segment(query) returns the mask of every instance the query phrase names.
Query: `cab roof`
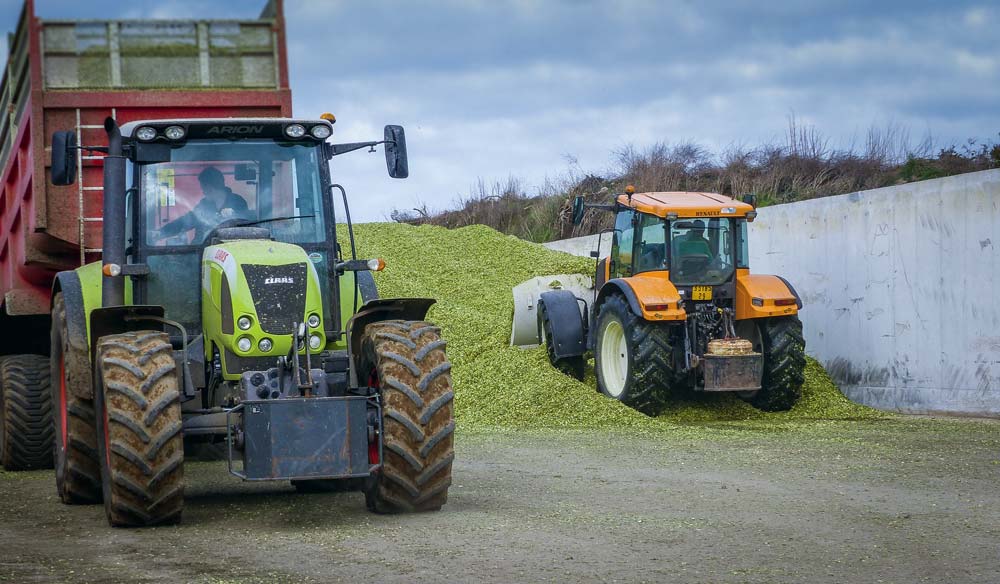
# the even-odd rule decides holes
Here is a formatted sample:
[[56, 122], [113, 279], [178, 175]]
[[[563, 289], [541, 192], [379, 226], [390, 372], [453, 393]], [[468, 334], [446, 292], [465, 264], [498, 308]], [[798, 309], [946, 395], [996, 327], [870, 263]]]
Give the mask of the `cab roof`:
[[[264, 127], [271, 128], [278, 126], [283, 127], [293, 124], [303, 124], [307, 129], [317, 125], [328, 125], [332, 131], [333, 125], [326, 119], [278, 118], [179, 118], [177, 119], [142, 120], [129, 122], [121, 125], [120, 129], [122, 136], [127, 138], [132, 136], [136, 129], [142, 126], [152, 126], [158, 129], [162, 129], [168, 126], [177, 125], [190, 129], [192, 126], [200, 128], [209, 129], [216, 127], [223, 131], [219, 134], [228, 134], [252, 136], [261, 132], [253, 131]], [[233, 130], [228, 133], [224, 130]]]
[[669, 213], [676, 213], [678, 217], [712, 217], [719, 216], [724, 217], [731, 216], [742, 217], [755, 210], [752, 206], [727, 196], [714, 193], [692, 192], [652, 192], [634, 194], [629, 202], [629, 197], [623, 193], [616, 198], [618, 203], [635, 209], [640, 212], [665, 217]]

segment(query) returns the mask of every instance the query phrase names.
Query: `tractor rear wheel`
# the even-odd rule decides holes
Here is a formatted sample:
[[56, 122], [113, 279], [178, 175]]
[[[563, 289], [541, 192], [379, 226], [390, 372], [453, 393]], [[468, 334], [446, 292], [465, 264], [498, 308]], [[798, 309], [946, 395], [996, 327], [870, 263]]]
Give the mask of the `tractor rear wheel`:
[[38, 355], [16, 355], [3, 358], [0, 362], [0, 462], [6, 470], [13, 471], [51, 468], [53, 461], [53, 429], [48, 358]]
[[101, 499], [100, 467], [98, 461], [96, 423], [93, 400], [80, 396], [90, 394], [91, 378], [88, 355], [78, 353], [68, 341], [65, 303], [63, 293], [57, 293], [54, 298], [52, 316], [50, 373], [55, 434], [55, 468], [57, 491], [64, 504], [86, 504], [99, 503]]
[[604, 394], [650, 416], [656, 416], [664, 407], [675, 375], [669, 325], [645, 321], [634, 314], [622, 296], [616, 294], [611, 296], [601, 305], [597, 320], [597, 335], [595, 353], [595, 369], [599, 390]]
[[585, 371], [585, 361], [583, 356], [575, 356], [558, 358], [555, 354], [555, 349], [553, 345], [552, 326], [549, 316], [544, 304], [540, 304], [540, 314], [542, 323], [543, 341], [545, 345], [548, 358], [551, 365], [563, 373], [581, 381], [584, 379]]
[[445, 341], [439, 337], [439, 328], [428, 322], [392, 320], [370, 324], [366, 328], [362, 346], [362, 375], [368, 375], [369, 383], [380, 388], [382, 411], [382, 465], [366, 489], [366, 501], [370, 510], [383, 513], [437, 510], [446, 503], [454, 456], [453, 439], [455, 425], [453, 417], [453, 392], [450, 374], [450, 364], [445, 354]]
[[180, 398], [176, 368], [168, 335], [158, 331], [141, 331], [104, 336], [99, 340], [96, 359], [98, 387], [95, 387], [101, 470], [103, 497], [107, 516], [112, 526], [127, 527], [178, 523], [183, 507], [183, 453]]
[[743, 398], [749, 403], [759, 409], [766, 411], [783, 411], [791, 409], [800, 398], [806, 362], [804, 349], [805, 345], [801, 322], [797, 315], [789, 316], [754, 319], [759, 336], [759, 346], [757, 339], [749, 339], [755, 343], [755, 349], [763, 353], [764, 358], [762, 384], [762, 389]]

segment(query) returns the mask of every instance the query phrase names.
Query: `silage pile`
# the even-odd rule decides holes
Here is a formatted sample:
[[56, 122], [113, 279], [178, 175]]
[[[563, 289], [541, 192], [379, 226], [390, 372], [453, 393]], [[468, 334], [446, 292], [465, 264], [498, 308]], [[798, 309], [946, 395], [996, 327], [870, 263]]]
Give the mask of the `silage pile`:
[[881, 414], [846, 400], [819, 365], [810, 359], [803, 399], [790, 413], [762, 414], [731, 395], [704, 395], [695, 400], [674, 403], [659, 418], [651, 419], [597, 393], [592, 371], [588, 368], [588, 380], [583, 384], [550, 368], [543, 349], [527, 350], [508, 347], [513, 306], [512, 287], [538, 275], [562, 273], [592, 273], [594, 261], [550, 250], [480, 225], [451, 230], [439, 227], [386, 223], [355, 226], [359, 257], [386, 259], [387, 268], [375, 276], [381, 297], [428, 297], [438, 299], [428, 318], [441, 326], [451, 361], [456, 394], [456, 418], [460, 427], [557, 428], [586, 428], [603, 427], [656, 429], [686, 424], [766, 418], [770, 420], [869, 418]]

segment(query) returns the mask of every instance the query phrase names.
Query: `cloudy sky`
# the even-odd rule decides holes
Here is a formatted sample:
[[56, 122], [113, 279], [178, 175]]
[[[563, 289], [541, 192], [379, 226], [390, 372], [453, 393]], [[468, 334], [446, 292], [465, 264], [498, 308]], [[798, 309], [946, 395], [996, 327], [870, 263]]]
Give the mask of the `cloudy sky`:
[[[412, 177], [402, 181], [387, 178], [381, 156], [359, 152], [336, 158], [335, 176], [350, 189], [357, 218], [382, 220], [393, 207], [447, 208], [477, 181], [521, 177], [533, 189], [570, 171], [603, 172], [613, 165], [612, 151], [623, 146], [694, 140], [713, 150], [782, 138], [790, 113], [842, 145], [861, 139], [869, 125], [899, 124], [917, 139], [929, 133], [938, 144], [962, 143], [969, 138], [997, 140], [1000, 125], [1000, 7], [994, 0], [931, 2], [915, 0], [818, 2], [805, 0], [703, 1], [464, 0], [429, 2], [285, 0], [295, 114], [308, 117], [330, 110], [337, 115], [336, 138], [348, 141], [378, 138], [384, 123], [403, 123], [407, 132]], [[266, 0], [131, 0], [128, 4], [106, 0], [35, 0], [42, 18], [190, 18], [254, 18]], [[11, 31], [22, 2], [0, 0], [0, 25]]]

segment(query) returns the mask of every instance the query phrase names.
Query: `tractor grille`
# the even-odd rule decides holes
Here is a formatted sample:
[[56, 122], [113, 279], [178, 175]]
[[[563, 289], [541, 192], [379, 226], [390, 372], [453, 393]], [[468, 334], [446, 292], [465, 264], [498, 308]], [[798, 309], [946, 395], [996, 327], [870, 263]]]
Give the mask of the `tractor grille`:
[[294, 323], [303, 321], [306, 301], [306, 288], [307, 268], [305, 263], [297, 263], [277, 266], [259, 265], [246, 265], [242, 266], [262, 329], [271, 335], [292, 334]]

